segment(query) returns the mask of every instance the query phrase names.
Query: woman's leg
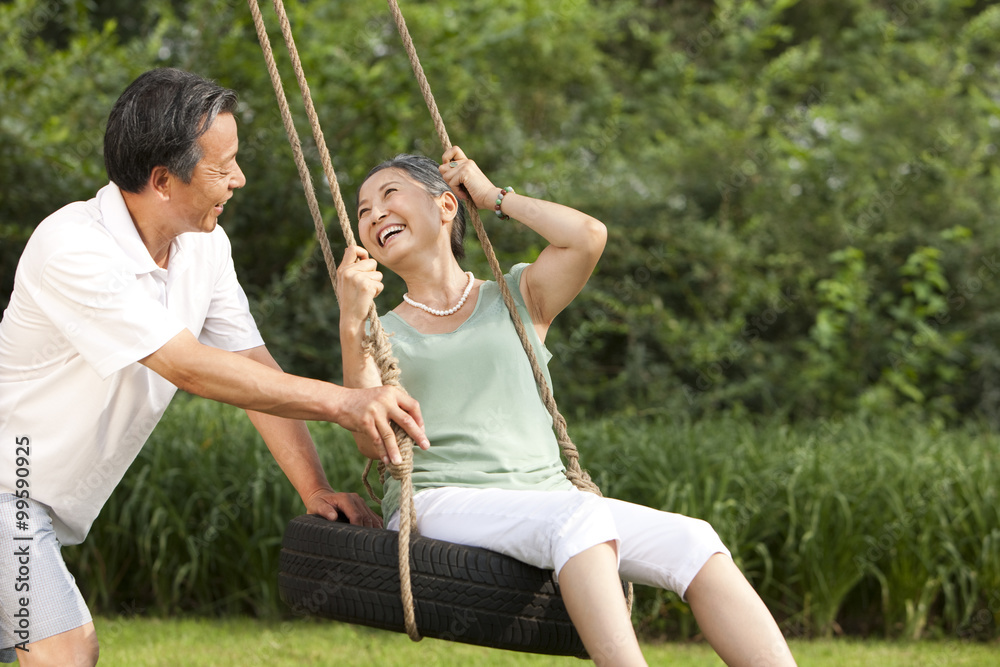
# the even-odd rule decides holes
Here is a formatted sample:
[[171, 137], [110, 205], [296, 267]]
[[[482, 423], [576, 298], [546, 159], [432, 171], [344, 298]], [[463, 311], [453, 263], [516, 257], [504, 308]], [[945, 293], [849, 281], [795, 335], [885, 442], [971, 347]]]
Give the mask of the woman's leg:
[[[419, 532], [427, 537], [491, 549], [536, 566], [556, 571], [565, 604], [586, 648], [597, 664], [616, 665], [645, 665], [628, 615], [618, 570], [618, 538], [612, 514], [596, 495], [575, 491], [515, 491], [492, 489], [443, 488], [423, 491], [415, 496]], [[397, 529], [399, 517], [393, 516], [387, 524], [390, 529]]]
[[718, 654], [729, 665], [755, 667], [788, 666], [796, 664], [781, 632], [766, 606], [728, 555], [717, 553], [706, 562], [687, 589], [686, 597], [702, 632]]
[[620, 576], [633, 582], [663, 588], [677, 593], [690, 604], [699, 626], [714, 649], [728, 665], [762, 667], [794, 665], [794, 661], [783, 637], [768, 609], [733, 562], [727, 550], [712, 527], [704, 521], [613, 499], [603, 499], [614, 518], [620, 537]]
[[[415, 496], [420, 533], [428, 537], [492, 549], [537, 566], [557, 570], [564, 600], [589, 652], [597, 661], [606, 660], [608, 664], [641, 664], [628, 662], [639, 650], [632, 631], [614, 562], [619, 556], [613, 545], [620, 545], [620, 575], [630, 581], [674, 591], [689, 601], [701, 628], [721, 657], [731, 665], [795, 665], [770, 613], [730, 559], [728, 551], [709, 524], [704, 521], [581, 492], [545, 492], [447, 488], [424, 491]], [[398, 525], [394, 516], [388, 527]]]
[[646, 665], [637, 641], [629, 615], [618, 572], [615, 542], [607, 542], [592, 547], [570, 558], [559, 573], [560, 587], [567, 610], [583, 642], [595, 664], [621, 666]]

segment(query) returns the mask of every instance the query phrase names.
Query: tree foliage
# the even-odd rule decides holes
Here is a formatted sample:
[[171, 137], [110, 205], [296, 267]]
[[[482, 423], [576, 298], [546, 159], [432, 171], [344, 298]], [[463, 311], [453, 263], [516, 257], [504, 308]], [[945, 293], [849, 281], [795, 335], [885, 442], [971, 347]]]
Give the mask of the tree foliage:
[[[998, 424], [998, 243], [991, 212], [1000, 192], [997, 145], [1000, 128], [1000, 8], [987, 2], [923, 0], [678, 0], [440, 1], [402, 4], [452, 140], [465, 148], [498, 183], [575, 206], [602, 218], [611, 230], [608, 248], [591, 283], [550, 334], [554, 379], [564, 412], [679, 411], [700, 415], [734, 405], [801, 418], [906, 404], [951, 420], [979, 412]], [[14, 0], [0, 5], [0, 32], [5, 36], [0, 125], [0, 279], [6, 299], [19, 251], [35, 223], [63, 203], [88, 196], [105, 181], [99, 150], [107, 109], [130, 79], [150, 66], [171, 65], [198, 71], [240, 91], [241, 162], [249, 180], [223, 218], [263, 333], [283, 366], [310, 376], [339, 379], [336, 304], [319, 253], [246, 5], [236, 0], [116, 2]], [[383, 2], [320, 3], [297, 0], [287, 7], [341, 186], [348, 201], [369, 166], [402, 150], [439, 155], [433, 128]], [[541, 241], [513, 225], [487, 222], [503, 264], [531, 259]], [[311, 137], [270, 6], [263, 7], [304, 144]], [[331, 203], [323, 207], [338, 256], [343, 249]], [[471, 239], [469, 267], [486, 276], [485, 264]], [[395, 303], [403, 287], [390, 280], [383, 303]]]

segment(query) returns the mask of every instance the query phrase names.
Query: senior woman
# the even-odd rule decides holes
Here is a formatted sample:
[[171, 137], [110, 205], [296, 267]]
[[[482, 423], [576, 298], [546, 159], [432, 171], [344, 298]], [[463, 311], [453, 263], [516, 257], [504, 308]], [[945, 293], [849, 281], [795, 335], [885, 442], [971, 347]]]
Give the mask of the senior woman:
[[[704, 521], [579, 491], [566, 479], [550, 417], [538, 394], [530, 366], [495, 282], [481, 280], [460, 267], [465, 221], [460, 198], [530, 228], [548, 243], [533, 263], [516, 265], [505, 276], [539, 360], [550, 360], [544, 342], [553, 320], [583, 289], [606, 244], [606, 228], [599, 220], [566, 206], [522, 195], [494, 185], [458, 146], [450, 148], [439, 165], [428, 158], [404, 154], [374, 167], [357, 194], [360, 247], [348, 247], [337, 275], [345, 387], [371, 387], [381, 384], [378, 368], [361, 347], [370, 305], [383, 288], [380, 264], [400, 276], [408, 287], [403, 301], [381, 318], [400, 364], [402, 385], [420, 402], [430, 447], [414, 451], [412, 476], [418, 530], [422, 536], [493, 550], [556, 573], [568, 612], [596, 664], [645, 665], [627, 610], [619, 578], [674, 591], [689, 603], [703, 633], [722, 659], [729, 665], [794, 665], [794, 660], [772, 616], [735, 564], [713, 528]], [[398, 450], [362, 434], [354, 434], [360, 451], [369, 458], [398, 461]], [[387, 480], [383, 507], [389, 528], [398, 528], [399, 483]]]

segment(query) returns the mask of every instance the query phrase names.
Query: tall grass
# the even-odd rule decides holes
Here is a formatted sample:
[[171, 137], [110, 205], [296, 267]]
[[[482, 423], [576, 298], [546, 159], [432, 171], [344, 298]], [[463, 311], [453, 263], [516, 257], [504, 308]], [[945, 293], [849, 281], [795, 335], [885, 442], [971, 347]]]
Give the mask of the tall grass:
[[[571, 430], [585, 464], [606, 495], [703, 518], [714, 524], [739, 564], [789, 634], [808, 636], [851, 634], [912, 638], [954, 636], [983, 638], [1000, 636], [1000, 517], [997, 510], [999, 436], [975, 424], [947, 430], [914, 419], [850, 417], [842, 421], [792, 425], [735, 415], [722, 415], [700, 421], [618, 418], [573, 425]], [[286, 521], [304, 510], [298, 498], [241, 411], [197, 399], [177, 400], [98, 519], [85, 545], [64, 550], [92, 607], [105, 613], [146, 610], [158, 613], [250, 614], [269, 616], [284, 613], [276, 591], [277, 552]], [[688, 609], [674, 595], [639, 587], [635, 618], [646, 635], [690, 636], [697, 631]], [[311, 427], [332, 484], [338, 489], [360, 492], [361, 459], [348, 435], [336, 427], [317, 423]]]
[[[249, 613], [260, 616], [274, 615], [282, 609], [275, 582], [281, 537], [288, 519], [304, 512], [302, 503], [242, 411], [196, 398], [178, 397], [103, 510], [84, 545], [63, 549], [91, 606], [106, 612], [143, 609], [162, 614], [186, 611], [207, 614]], [[360, 490], [359, 457], [349, 436], [321, 423], [313, 428], [332, 484], [339, 490]]]
[[[789, 632], [823, 637], [844, 632], [911, 638], [942, 635], [996, 636], [1000, 612], [1000, 538], [998, 436], [972, 424], [948, 431], [913, 420], [860, 418], [792, 426], [774, 420], [755, 422], [745, 417], [721, 416], [697, 422], [629, 422], [617, 419], [576, 430], [585, 436], [582, 455], [606, 494], [704, 518], [715, 526], [741, 567]], [[642, 620], [651, 628], [661, 627], [665, 618], [649, 614]], [[653, 593], [653, 599], [671, 606], [671, 597]]]

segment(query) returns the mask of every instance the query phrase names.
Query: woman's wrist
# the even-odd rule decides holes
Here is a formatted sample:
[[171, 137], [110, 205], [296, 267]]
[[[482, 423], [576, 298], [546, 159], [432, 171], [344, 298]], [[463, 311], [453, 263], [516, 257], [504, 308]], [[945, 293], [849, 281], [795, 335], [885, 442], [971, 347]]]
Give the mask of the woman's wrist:
[[502, 206], [504, 198], [509, 194], [514, 193], [514, 189], [509, 186], [504, 188], [500, 188], [494, 204], [494, 212], [497, 217], [504, 220], [510, 219], [510, 216], [502, 212]]
[[347, 340], [358, 341], [363, 340], [366, 330], [365, 324], [366, 320], [358, 320], [342, 314], [339, 326], [340, 337], [341, 341]]

